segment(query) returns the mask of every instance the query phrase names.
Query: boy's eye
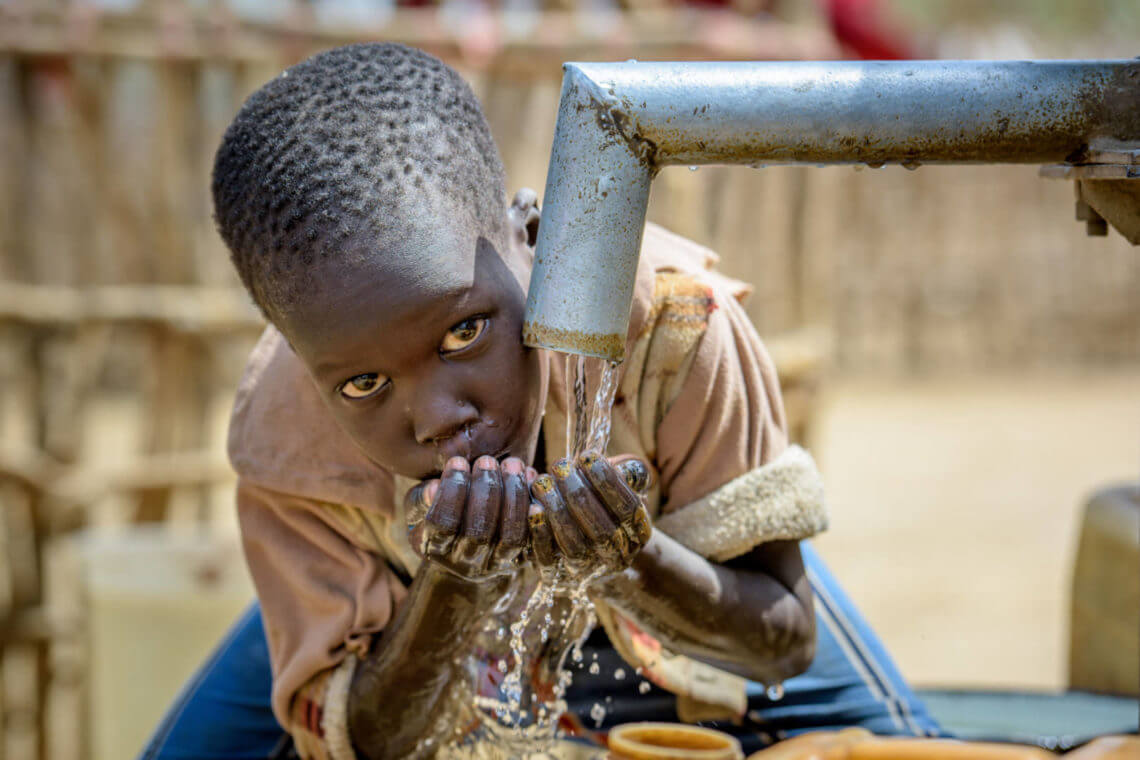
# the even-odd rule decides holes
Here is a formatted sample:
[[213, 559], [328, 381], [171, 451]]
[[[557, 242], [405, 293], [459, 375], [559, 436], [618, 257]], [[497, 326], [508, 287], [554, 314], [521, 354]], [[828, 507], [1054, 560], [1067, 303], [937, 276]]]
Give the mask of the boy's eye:
[[474, 343], [484, 331], [488, 319], [476, 317], [463, 320], [452, 327], [444, 337], [440, 349], [442, 353], [449, 353], [463, 349]]
[[361, 399], [372, 395], [387, 384], [387, 378], [375, 373], [366, 373], [351, 378], [343, 383], [339, 392], [344, 396], [351, 399]]

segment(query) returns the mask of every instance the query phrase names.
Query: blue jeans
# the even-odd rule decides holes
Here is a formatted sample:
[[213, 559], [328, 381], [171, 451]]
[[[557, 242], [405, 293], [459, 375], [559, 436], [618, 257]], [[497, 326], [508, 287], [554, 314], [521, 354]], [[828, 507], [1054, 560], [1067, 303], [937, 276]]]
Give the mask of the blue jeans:
[[[749, 710], [743, 724], [706, 724], [737, 735], [748, 754], [787, 736], [808, 731], [860, 726], [881, 735], [940, 736], [942, 732], [901, 676], [881, 644], [809, 543], [800, 544], [815, 597], [817, 620], [817, 654], [808, 671], [785, 682], [783, 697], [771, 701], [762, 684], [749, 685]], [[270, 708], [271, 671], [259, 607], [253, 605], [240, 619], [197, 674], [186, 685], [141, 755], [141, 760], [264, 759], [294, 757], [288, 735], [277, 725]], [[599, 631], [586, 643], [584, 663], [598, 662], [597, 675], [591, 675], [588, 669], [577, 671], [567, 696], [568, 706], [586, 728], [601, 728], [636, 720], [677, 720], [673, 695], [652, 686], [643, 694], [637, 676], [614, 680], [617, 669], [628, 669]], [[599, 723], [589, 716], [596, 703], [605, 707], [605, 718]]]

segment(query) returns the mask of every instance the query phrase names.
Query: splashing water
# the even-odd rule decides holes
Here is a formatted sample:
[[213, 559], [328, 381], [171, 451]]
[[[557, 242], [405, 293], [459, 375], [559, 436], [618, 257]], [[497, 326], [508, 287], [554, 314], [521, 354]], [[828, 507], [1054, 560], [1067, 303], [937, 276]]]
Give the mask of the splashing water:
[[782, 683], [775, 683], [767, 686], [765, 693], [769, 701], [778, 701], [783, 698], [785, 691]]
[[[481, 730], [476, 740], [466, 742], [454, 756], [479, 760], [494, 758], [544, 758], [560, 734], [557, 721], [567, 708], [564, 697], [573, 680], [570, 664], [583, 667], [582, 645], [598, 622], [586, 589], [597, 576], [573, 579], [561, 568], [550, 577], [540, 580], [524, 593], [512, 607], [516, 618], [505, 629], [500, 619], [488, 623], [484, 642], [489, 653], [506, 638], [508, 651], [495, 664], [504, 675], [495, 698], [477, 694], [473, 701]], [[568, 355], [566, 359], [567, 435], [567, 455], [575, 457], [588, 450], [605, 454], [611, 430], [611, 413], [618, 386], [618, 364], [599, 359]], [[551, 676], [550, 693], [539, 697], [530, 679], [536, 665]], [[589, 714], [600, 726], [607, 708], [596, 703]], [[588, 669], [591, 674], [599, 673], [599, 664], [593, 661]], [[626, 674], [622, 671], [614, 677], [620, 681]]]

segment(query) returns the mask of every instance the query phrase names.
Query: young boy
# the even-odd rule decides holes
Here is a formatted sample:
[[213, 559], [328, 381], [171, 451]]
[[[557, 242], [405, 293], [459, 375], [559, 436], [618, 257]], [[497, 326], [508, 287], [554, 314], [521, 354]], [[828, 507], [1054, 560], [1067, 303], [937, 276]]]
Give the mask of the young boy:
[[806, 453], [788, 445], [775, 370], [735, 298], [744, 289], [711, 271], [712, 253], [650, 225], [646, 232], [608, 454], [633, 455], [653, 473], [647, 494], [635, 493], [616, 464], [596, 451], [565, 459], [567, 402], [562, 358], [521, 344], [521, 327], [537, 212], [532, 195], [520, 194], [508, 210], [502, 165], [477, 101], [456, 73], [422, 51], [373, 43], [328, 51], [289, 69], [251, 96], [229, 128], [217, 153], [213, 186], [217, 222], [245, 286], [271, 323], [250, 358], [231, 419], [230, 456], [239, 477], [237, 501], [245, 551], [260, 599], [182, 695], [145, 752], [144, 757], [268, 757], [292, 745], [303, 758], [427, 756], [452, 740], [476, 693], [495, 693], [506, 661], [487, 631], [512, 623], [521, 589], [555, 564], [589, 583], [602, 625], [587, 641], [587, 657], [601, 666], [578, 672], [568, 692], [569, 724], [606, 705], [603, 726], [640, 718], [706, 720], [740, 735], [747, 751], [797, 729], [862, 725], [884, 733], [934, 733], [936, 728], [803, 539], [826, 526], [819, 479]]

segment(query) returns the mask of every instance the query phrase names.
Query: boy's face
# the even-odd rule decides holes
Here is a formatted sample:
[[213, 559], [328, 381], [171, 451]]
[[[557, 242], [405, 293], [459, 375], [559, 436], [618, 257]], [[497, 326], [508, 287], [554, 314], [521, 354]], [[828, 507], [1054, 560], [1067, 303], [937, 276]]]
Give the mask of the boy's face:
[[400, 475], [421, 479], [439, 474], [448, 458], [460, 455], [471, 460], [481, 455], [533, 459], [546, 392], [547, 372], [543, 353], [523, 346], [521, 339], [525, 294], [523, 284], [529, 268], [522, 245], [504, 244], [505, 251], [453, 219], [433, 214], [433, 225], [395, 241], [370, 241], [357, 246], [351, 264], [343, 259], [318, 266], [315, 276], [321, 281], [316, 293], [301, 299], [279, 326], [310, 372], [334, 417], [374, 462]]

